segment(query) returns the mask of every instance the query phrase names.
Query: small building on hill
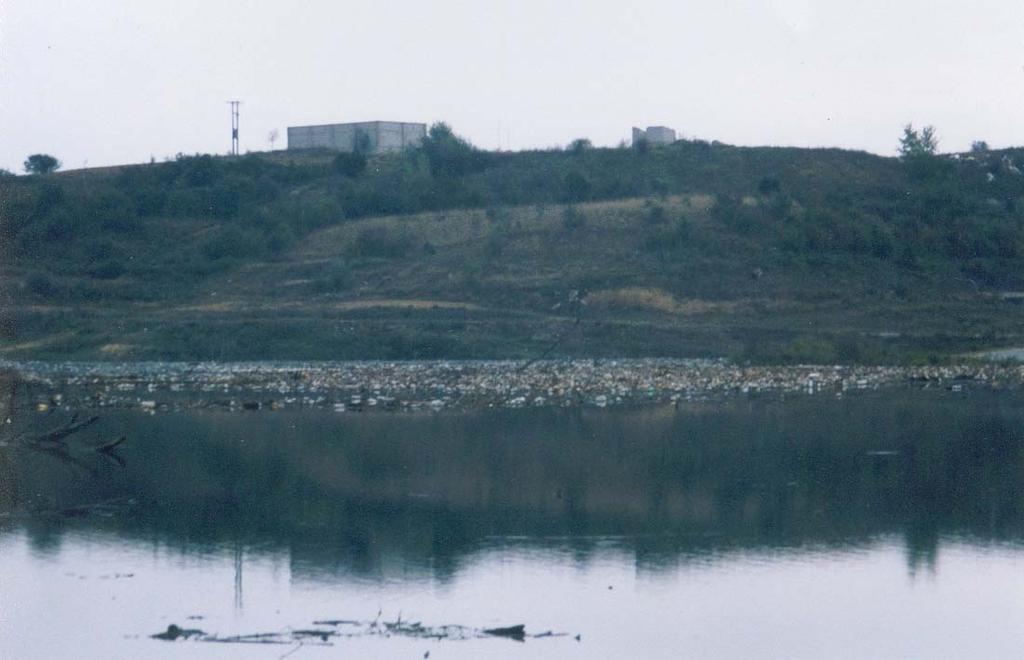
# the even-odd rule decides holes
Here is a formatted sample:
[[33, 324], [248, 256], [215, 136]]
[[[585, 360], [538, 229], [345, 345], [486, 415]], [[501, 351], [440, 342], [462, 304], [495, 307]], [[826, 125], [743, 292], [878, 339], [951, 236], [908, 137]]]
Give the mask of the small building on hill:
[[663, 126], [650, 126], [645, 129], [641, 129], [636, 127], [632, 127], [632, 142], [634, 146], [642, 142], [652, 146], [670, 144], [676, 141], [676, 133], [674, 129]]
[[344, 152], [359, 152], [367, 154], [373, 154], [399, 151], [408, 147], [415, 147], [421, 144], [427, 133], [426, 123], [393, 122], [389, 121], [369, 121], [320, 125], [287, 127], [287, 146], [288, 150], [321, 148]]

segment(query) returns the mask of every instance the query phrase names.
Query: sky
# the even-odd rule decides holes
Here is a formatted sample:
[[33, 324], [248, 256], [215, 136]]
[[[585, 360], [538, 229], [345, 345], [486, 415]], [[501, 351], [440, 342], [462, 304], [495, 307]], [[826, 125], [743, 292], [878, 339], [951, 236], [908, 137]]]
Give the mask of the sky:
[[608, 147], [629, 139], [631, 126], [668, 125], [685, 137], [748, 145], [831, 146], [893, 155], [904, 124], [935, 125], [942, 151], [965, 151], [975, 139], [1000, 147], [1024, 144], [1024, 1], [860, 0], [617, 0], [537, 0], [340, 2], [331, 0], [0, 0], [0, 167], [20, 173], [26, 155], [42, 152], [59, 157], [65, 169], [160, 160], [181, 153], [226, 153], [230, 147], [229, 99], [241, 99], [241, 151], [267, 151], [270, 131], [278, 129], [277, 149], [286, 147], [286, 126], [363, 120], [444, 121], [480, 148], [518, 149], [563, 146], [579, 136]]

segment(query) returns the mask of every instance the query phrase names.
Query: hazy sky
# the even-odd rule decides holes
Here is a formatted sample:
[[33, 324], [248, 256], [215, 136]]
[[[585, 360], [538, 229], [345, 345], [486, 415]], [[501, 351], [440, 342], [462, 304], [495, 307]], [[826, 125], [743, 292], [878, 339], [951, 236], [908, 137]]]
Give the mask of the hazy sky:
[[279, 128], [282, 149], [287, 125], [381, 119], [430, 122], [444, 120], [480, 147], [513, 149], [561, 145], [583, 135], [604, 146], [628, 138], [631, 125], [668, 124], [687, 136], [747, 145], [839, 146], [892, 154], [904, 123], [935, 124], [943, 151], [964, 150], [977, 138], [999, 147], [1024, 143], [1024, 1], [863, 0], [489, 1], [342, 2], [338, 0], [0, 0], [0, 167], [20, 172], [26, 154], [46, 151], [64, 160], [65, 168], [144, 161], [185, 152], [226, 152], [230, 142], [229, 99], [241, 99], [241, 148], [266, 150], [269, 130]]

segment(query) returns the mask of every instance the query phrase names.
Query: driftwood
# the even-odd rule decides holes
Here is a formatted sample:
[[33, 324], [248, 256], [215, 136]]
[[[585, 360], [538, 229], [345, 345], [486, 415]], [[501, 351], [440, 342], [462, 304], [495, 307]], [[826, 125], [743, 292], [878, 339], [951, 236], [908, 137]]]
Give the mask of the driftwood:
[[392, 622], [382, 621], [379, 613], [373, 621], [360, 621], [344, 619], [328, 619], [313, 621], [315, 628], [226, 636], [213, 635], [197, 629], [184, 629], [174, 624], [170, 625], [166, 631], [152, 635], [151, 638], [167, 641], [175, 641], [179, 639], [213, 643], [304, 644], [331, 645], [333, 639], [373, 636], [389, 637], [393, 635], [436, 640], [460, 640], [490, 638], [501, 638], [524, 642], [529, 638], [533, 639], [563, 637], [569, 634], [549, 631], [533, 635], [527, 634], [524, 624], [484, 629], [452, 624], [436, 626], [426, 626], [419, 622], [402, 621], [401, 614]]
[[72, 418], [70, 422], [62, 427], [36, 437], [29, 439], [30, 442], [37, 445], [42, 444], [65, 444], [64, 439], [80, 431], [98, 421], [99, 416], [93, 416], [83, 421], [77, 422], [77, 415]]
[[[21, 443], [30, 450], [50, 456], [64, 463], [83, 470], [94, 476], [98, 476], [98, 472], [93, 464], [78, 456], [72, 454], [67, 439], [73, 435], [89, 427], [99, 420], [99, 416], [92, 416], [82, 421], [78, 421], [78, 416], [76, 412], [67, 423], [60, 427], [40, 435], [25, 437], [20, 438]], [[118, 464], [122, 468], [126, 467], [125, 459], [115, 452], [126, 440], [125, 435], [94, 448], [95, 452]]]
[[[488, 635], [500, 637], [505, 637], [513, 639], [517, 641], [524, 641], [525, 637], [525, 625], [516, 625], [514, 626], [486, 629], [485, 628], [482, 632]], [[548, 633], [543, 636], [553, 636]]]
[[174, 624], [170, 624], [165, 632], [150, 635], [153, 639], [157, 639], [169, 641], [174, 641], [180, 638], [188, 639], [194, 637], [199, 637], [207, 635], [204, 631], [197, 629], [184, 629]]

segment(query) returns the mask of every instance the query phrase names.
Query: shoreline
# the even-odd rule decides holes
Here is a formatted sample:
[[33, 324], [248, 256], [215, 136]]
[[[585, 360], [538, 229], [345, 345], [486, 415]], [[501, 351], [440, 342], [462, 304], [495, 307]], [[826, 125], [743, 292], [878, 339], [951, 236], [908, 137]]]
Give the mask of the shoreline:
[[0, 361], [0, 376], [5, 372], [28, 390], [28, 398], [36, 411], [90, 409], [138, 409], [151, 412], [192, 409], [254, 410], [325, 409], [338, 412], [475, 410], [489, 408], [642, 406], [718, 400], [751, 395], [841, 395], [850, 392], [906, 387], [963, 391], [965, 387], [1009, 390], [1024, 389], [1024, 365], [970, 365], [909, 367], [814, 365], [778, 366], [740, 366], [721, 360], [665, 359], [592, 359], [584, 360], [507, 361], [281, 362], [193, 363], [57, 363]]

